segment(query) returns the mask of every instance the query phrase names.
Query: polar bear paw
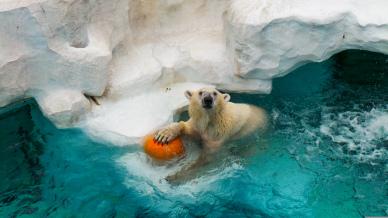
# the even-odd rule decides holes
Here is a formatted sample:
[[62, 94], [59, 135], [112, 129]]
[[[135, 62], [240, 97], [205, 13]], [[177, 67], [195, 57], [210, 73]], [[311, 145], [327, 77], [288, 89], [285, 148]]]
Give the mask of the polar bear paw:
[[173, 123], [160, 130], [155, 134], [154, 139], [158, 142], [164, 144], [165, 144], [176, 138], [180, 133], [180, 127], [178, 123]]

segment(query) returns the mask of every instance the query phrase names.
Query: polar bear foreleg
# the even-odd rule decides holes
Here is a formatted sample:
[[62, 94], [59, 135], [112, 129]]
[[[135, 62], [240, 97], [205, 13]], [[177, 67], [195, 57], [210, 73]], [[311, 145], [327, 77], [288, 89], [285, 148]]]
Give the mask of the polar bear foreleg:
[[192, 120], [190, 120], [185, 122], [183, 121], [177, 122], [170, 124], [167, 126], [156, 132], [154, 139], [160, 143], [167, 143], [179, 136], [183, 134], [184, 135], [194, 135], [194, 132], [191, 125]]

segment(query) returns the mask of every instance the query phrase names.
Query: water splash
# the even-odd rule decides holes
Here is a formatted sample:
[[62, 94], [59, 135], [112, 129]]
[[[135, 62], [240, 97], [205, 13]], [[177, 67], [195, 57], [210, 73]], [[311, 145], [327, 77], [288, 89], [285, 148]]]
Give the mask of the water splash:
[[320, 132], [324, 135], [329, 137], [334, 144], [334, 146], [338, 146], [338, 152], [345, 156], [354, 158], [360, 162], [364, 162], [385, 161], [388, 155], [388, 109], [384, 108], [374, 108], [368, 112], [360, 111], [349, 111], [338, 113], [330, 112], [330, 108], [327, 108], [322, 116], [322, 124], [320, 127]]

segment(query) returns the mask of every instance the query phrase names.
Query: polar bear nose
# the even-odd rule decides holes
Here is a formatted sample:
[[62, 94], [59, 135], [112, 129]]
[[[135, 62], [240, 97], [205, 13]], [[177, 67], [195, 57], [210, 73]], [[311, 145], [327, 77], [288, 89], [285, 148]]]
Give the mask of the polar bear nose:
[[203, 99], [203, 106], [206, 108], [211, 108], [213, 103], [213, 99], [209, 94], [207, 97], [206, 95]]

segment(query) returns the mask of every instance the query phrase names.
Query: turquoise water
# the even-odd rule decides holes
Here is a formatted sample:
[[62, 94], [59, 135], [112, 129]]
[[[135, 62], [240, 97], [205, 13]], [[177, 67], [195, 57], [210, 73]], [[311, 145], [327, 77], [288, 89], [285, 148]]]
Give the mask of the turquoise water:
[[[305, 65], [285, 77], [274, 80], [273, 94], [266, 96], [260, 95], [232, 94], [232, 101], [256, 104], [267, 109], [272, 118], [272, 127], [266, 136], [255, 135], [247, 140], [229, 143], [214, 162], [204, 167], [186, 181], [178, 185], [171, 185], [162, 179], [180, 166], [190, 161], [191, 155], [177, 163], [161, 166], [150, 162], [138, 146], [118, 147], [93, 142], [78, 129], [58, 130], [41, 114], [36, 104], [32, 100], [12, 105], [0, 111], [0, 179], [0, 217], [355, 217], [388, 215], [388, 96], [386, 56], [367, 53], [351, 52], [338, 55], [324, 62]], [[189, 151], [197, 152], [194, 145], [188, 142]]]

